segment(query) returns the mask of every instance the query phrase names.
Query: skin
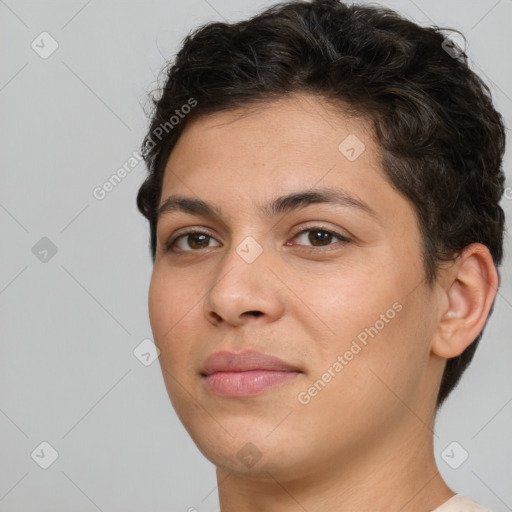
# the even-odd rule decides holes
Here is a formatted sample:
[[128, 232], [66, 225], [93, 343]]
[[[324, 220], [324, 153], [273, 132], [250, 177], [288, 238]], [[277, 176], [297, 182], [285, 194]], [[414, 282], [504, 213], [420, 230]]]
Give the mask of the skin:
[[[436, 397], [446, 358], [460, 354], [482, 329], [495, 295], [498, 279], [489, 251], [479, 243], [468, 246], [454, 262], [444, 265], [434, 286], [426, 284], [418, 220], [411, 204], [390, 185], [381, 167], [378, 144], [374, 141], [369, 120], [346, 117], [341, 109], [312, 94], [296, 94], [250, 109], [227, 111], [191, 121], [185, 128], [167, 163], [160, 204], [173, 194], [202, 199], [222, 209], [220, 218], [174, 211], [160, 217], [157, 227], [158, 246], [149, 292], [150, 320], [168, 393], [179, 418], [202, 453], [217, 467], [221, 512], [260, 511], [357, 511], [370, 510], [431, 511], [455, 494], [442, 480], [435, 463], [432, 444]], [[238, 351], [247, 347], [281, 358], [304, 372], [288, 382], [250, 398], [225, 398], [208, 392], [199, 371], [207, 357], [220, 350]], [[327, 188], [342, 190], [370, 206], [375, 217], [353, 206], [318, 203], [268, 218], [261, 213], [260, 206], [281, 195]], [[297, 397], [324, 375], [364, 329], [374, 325], [395, 303], [402, 307], [350, 361], [305, 405]], [[337, 148], [348, 135], [356, 135], [366, 149], [352, 162]], [[264, 251], [250, 264], [236, 250], [251, 235]], [[174, 253], [166, 248], [167, 242], [193, 226], [213, 238], [181, 237]], [[323, 242], [313, 239], [316, 227], [348, 237], [349, 243], [332, 236]], [[238, 454], [241, 449], [252, 453], [257, 461], [249, 466]]]

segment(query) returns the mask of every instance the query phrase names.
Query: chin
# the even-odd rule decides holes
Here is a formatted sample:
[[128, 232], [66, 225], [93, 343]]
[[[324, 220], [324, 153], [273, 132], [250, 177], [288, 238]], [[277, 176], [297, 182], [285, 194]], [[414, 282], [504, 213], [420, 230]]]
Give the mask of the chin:
[[289, 427], [281, 426], [276, 429], [275, 420], [272, 426], [266, 421], [254, 419], [247, 417], [229, 421], [220, 419], [221, 426], [212, 420], [202, 424], [184, 422], [185, 427], [196, 445], [201, 452], [212, 464], [229, 472], [236, 473], [260, 480], [272, 480], [276, 478], [285, 480], [297, 477], [313, 462], [314, 454], [309, 454], [303, 450], [307, 443], [297, 435], [293, 437], [293, 431]]

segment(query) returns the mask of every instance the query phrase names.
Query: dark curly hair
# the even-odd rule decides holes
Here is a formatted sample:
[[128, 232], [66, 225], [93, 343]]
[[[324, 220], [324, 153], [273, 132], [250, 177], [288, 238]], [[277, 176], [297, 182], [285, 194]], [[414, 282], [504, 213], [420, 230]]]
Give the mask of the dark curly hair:
[[[150, 223], [150, 251], [155, 261], [157, 210], [160, 200], [165, 165], [183, 129], [190, 120], [208, 114], [270, 101], [295, 92], [309, 92], [337, 105], [346, 112], [370, 119], [382, 151], [382, 165], [391, 185], [410, 201], [419, 219], [426, 281], [432, 287], [441, 262], [453, 260], [467, 245], [477, 242], [488, 247], [497, 268], [503, 256], [504, 213], [499, 203], [504, 190], [504, 175], [501, 167], [505, 144], [505, 133], [502, 118], [493, 106], [489, 88], [469, 67], [466, 52], [448, 41], [445, 36], [453, 31], [436, 27], [421, 27], [386, 8], [343, 3], [337, 0], [316, 0], [305, 2], [296, 0], [277, 4], [250, 19], [235, 23], [211, 22], [197, 29], [187, 36], [173, 63], [169, 63], [165, 84], [159, 98], [152, 97], [153, 108], [150, 126], [141, 148], [149, 173], [138, 192], [137, 207]], [[455, 386], [472, 359], [483, 331], [461, 355], [447, 361], [437, 400], [438, 407]]]

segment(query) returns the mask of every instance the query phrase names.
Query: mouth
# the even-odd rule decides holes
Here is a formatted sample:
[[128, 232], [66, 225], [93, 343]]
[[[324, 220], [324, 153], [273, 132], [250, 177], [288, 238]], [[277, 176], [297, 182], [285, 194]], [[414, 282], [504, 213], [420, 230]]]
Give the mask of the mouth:
[[248, 370], [250, 371], [227, 372], [216, 372], [210, 375], [204, 377], [207, 388], [215, 394], [227, 397], [244, 397], [255, 396], [268, 389], [285, 383], [298, 376], [301, 372], [289, 372], [262, 370]]
[[207, 359], [201, 372], [206, 388], [214, 394], [226, 397], [248, 397], [257, 395], [265, 391], [291, 381], [303, 373], [299, 368], [273, 356], [252, 350], [246, 350], [238, 353], [225, 351], [217, 352]]

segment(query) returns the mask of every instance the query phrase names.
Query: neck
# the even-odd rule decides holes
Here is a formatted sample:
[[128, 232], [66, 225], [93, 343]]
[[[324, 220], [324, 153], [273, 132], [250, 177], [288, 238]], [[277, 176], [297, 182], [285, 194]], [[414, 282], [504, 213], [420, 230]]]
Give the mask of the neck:
[[267, 465], [257, 474], [241, 474], [222, 467], [216, 468], [221, 512], [254, 512], [264, 510], [276, 512], [295, 512], [300, 509], [309, 512], [345, 512], [357, 510], [416, 512], [430, 512], [455, 495], [444, 482], [438, 471], [433, 454], [432, 431], [413, 416], [407, 436], [402, 428], [392, 433], [383, 444], [379, 439], [372, 443], [366, 443], [366, 451], [356, 457], [333, 453], [329, 460], [298, 477], [294, 477]]

